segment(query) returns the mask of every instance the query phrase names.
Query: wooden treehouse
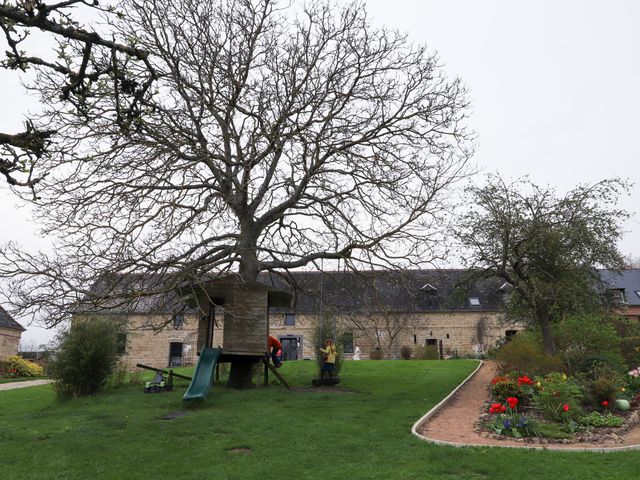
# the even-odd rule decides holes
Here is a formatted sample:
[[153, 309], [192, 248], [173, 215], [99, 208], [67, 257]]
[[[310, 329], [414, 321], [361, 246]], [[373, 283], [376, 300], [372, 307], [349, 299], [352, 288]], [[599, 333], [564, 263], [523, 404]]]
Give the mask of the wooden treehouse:
[[[234, 388], [247, 388], [252, 386], [252, 365], [263, 361], [267, 350], [267, 341], [269, 333], [269, 307], [289, 307], [292, 300], [291, 294], [254, 281], [244, 281], [237, 275], [227, 276], [181, 288], [180, 292], [190, 306], [198, 308], [202, 315], [199, 320], [197, 349], [199, 353], [205, 348], [212, 348], [214, 331], [220, 325], [216, 321], [216, 307], [223, 311], [222, 334], [223, 341], [220, 362], [231, 362], [231, 370], [228, 385]], [[267, 371], [265, 367], [265, 382], [267, 379]]]

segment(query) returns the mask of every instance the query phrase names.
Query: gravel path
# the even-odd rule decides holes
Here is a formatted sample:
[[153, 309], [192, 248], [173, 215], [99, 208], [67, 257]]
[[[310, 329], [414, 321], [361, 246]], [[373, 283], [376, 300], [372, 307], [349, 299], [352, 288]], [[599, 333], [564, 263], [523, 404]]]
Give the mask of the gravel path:
[[51, 383], [51, 380], [47, 379], [42, 379], [38, 380], [31, 380], [27, 381], [15, 382], [0, 384], [0, 391], [6, 390], [10, 390], [46, 384]]
[[459, 446], [495, 446], [529, 448], [606, 450], [607, 449], [640, 449], [640, 425], [635, 426], [627, 432], [617, 441], [612, 440], [600, 442], [596, 444], [587, 442], [570, 444], [550, 442], [546, 444], [528, 443], [524, 440], [508, 439], [497, 439], [484, 433], [475, 431], [475, 425], [484, 407], [484, 402], [489, 399], [489, 387], [491, 379], [495, 376], [496, 368], [491, 362], [485, 362], [472, 378], [446, 403], [431, 417], [417, 428], [417, 433], [426, 440], [438, 443], [447, 443]]

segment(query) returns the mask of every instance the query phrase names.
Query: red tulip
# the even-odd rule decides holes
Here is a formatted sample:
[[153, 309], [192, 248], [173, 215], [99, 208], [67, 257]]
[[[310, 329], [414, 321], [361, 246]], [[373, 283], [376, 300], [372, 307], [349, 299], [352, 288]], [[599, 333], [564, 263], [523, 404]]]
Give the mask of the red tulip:
[[569, 410], [569, 406], [568, 404], [564, 404], [562, 408], [563, 408], [564, 412], [568, 412]]
[[605, 408], [607, 408], [609, 406], [609, 402], [606, 400], [605, 400], [601, 402], [601, 405]]

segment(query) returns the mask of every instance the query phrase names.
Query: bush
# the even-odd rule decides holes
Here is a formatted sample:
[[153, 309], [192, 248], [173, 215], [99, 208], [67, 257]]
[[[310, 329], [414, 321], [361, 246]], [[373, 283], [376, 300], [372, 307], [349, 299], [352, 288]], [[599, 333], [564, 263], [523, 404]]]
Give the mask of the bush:
[[525, 334], [517, 334], [512, 340], [504, 344], [497, 352], [495, 357], [502, 372], [510, 371], [514, 371], [522, 374], [526, 373], [530, 375], [542, 375], [556, 371], [562, 370], [562, 361], [557, 357], [550, 356], [544, 353], [541, 345], [537, 342], [533, 336]]
[[621, 353], [624, 360], [627, 368], [634, 368], [638, 365], [640, 365], [640, 336], [635, 336], [631, 337], [621, 338]]
[[601, 404], [604, 400], [612, 402], [616, 399], [616, 394], [625, 383], [624, 376], [615, 369], [606, 364], [594, 364], [590, 370], [582, 374], [581, 377], [586, 389], [588, 403], [596, 406]]
[[581, 419], [581, 423], [586, 426], [589, 426], [597, 428], [611, 427], [616, 428], [622, 426], [624, 422], [621, 418], [609, 413], [602, 415], [598, 412], [593, 412], [586, 416]]
[[74, 324], [70, 329], [60, 334], [58, 338], [58, 347], [48, 365], [48, 373], [54, 381], [54, 388], [60, 397], [77, 397], [94, 394], [102, 390], [107, 384], [118, 363], [119, 337], [123, 331], [122, 325], [114, 321], [102, 320], [90, 320]]
[[4, 376], [17, 378], [22, 377], [39, 377], [44, 375], [42, 367], [17, 355], [12, 355], [2, 362], [0, 366], [0, 371]]
[[506, 377], [497, 377], [492, 380], [491, 394], [493, 399], [500, 402], [504, 402], [506, 398], [511, 397], [519, 397], [519, 388], [516, 380]]
[[340, 340], [342, 333], [338, 330], [337, 323], [334, 316], [330, 313], [325, 313], [317, 320], [311, 334], [311, 338], [316, 356], [316, 362], [320, 371], [323, 364], [323, 355], [320, 351], [321, 348], [325, 348], [327, 339], [333, 339], [337, 351], [335, 367], [336, 367], [336, 376], [340, 371], [343, 363], [342, 352], [343, 346]]
[[570, 317], [554, 326], [554, 337], [557, 349], [561, 354], [568, 372], [572, 374], [584, 372], [590, 368], [592, 363], [589, 359], [595, 356], [592, 352], [598, 352], [598, 357], [605, 359], [609, 364], [614, 365], [621, 370], [625, 369], [620, 346], [621, 338], [613, 324], [612, 319], [601, 315], [583, 315]]
[[537, 390], [534, 401], [536, 405], [541, 411], [544, 417], [556, 422], [565, 422], [569, 419], [577, 419], [582, 415], [582, 411], [580, 407], [580, 402], [583, 397], [583, 392], [579, 385], [572, 379], [567, 378], [566, 376], [558, 373], [553, 373], [547, 375], [539, 380], [540, 387]]
[[407, 345], [403, 345], [400, 349], [400, 355], [401, 359], [406, 360], [410, 360], [412, 357], [413, 352], [412, 347], [411, 347]]

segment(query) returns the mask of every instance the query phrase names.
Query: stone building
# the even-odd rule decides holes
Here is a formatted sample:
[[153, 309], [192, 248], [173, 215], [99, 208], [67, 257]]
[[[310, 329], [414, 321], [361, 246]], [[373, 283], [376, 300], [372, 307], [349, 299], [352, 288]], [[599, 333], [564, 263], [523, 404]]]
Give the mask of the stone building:
[[[324, 318], [335, 323], [341, 333], [340, 341], [346, 358], [350, 357], [357, 342], [363, 354], [361, 358], [368, 358], [377, 349], [384, 358], [399, 358], [401, 348], [405, 346], [434, 358], [481, 355], [497, 342], [517, 332], [522, 326], [505, 324], [499, 318], [498, 307], [507, 291], [506, 285], [496, 279], [464, 285], [465, 270], [413, 270], [402, 272], [381, 271], [367, 272], [295, 272], [285, 279], [279, 276], [263, 275], [258, 280], [269, 288], [288, 291], [294, 296], [290, 307], [269, 308], [268, 332], [282, 341], [284, 360], [314, 358], [313, 333], [319, 319]], [[192, 306], [193, 302], [181, 302], [177, 295], [173, 299], [148, 297], [131, 311], [110, 313], [113, 317], [126, 322], [127, 331], [125, 360], [132, 366], [138, 363], [153, 366], [173, 366], [194, 364], [205, 335], [203, 318], [205, 314]], [[218, 305], [211, 311], [214, 319], [211, 335], [213, 346], [224, 345], [224, 327], [225, 305]]]
[[0, 306], [0, 361], [12, 355], [16, 355], [18, 351], [22, 332], [26, 330], [17, 322]]

